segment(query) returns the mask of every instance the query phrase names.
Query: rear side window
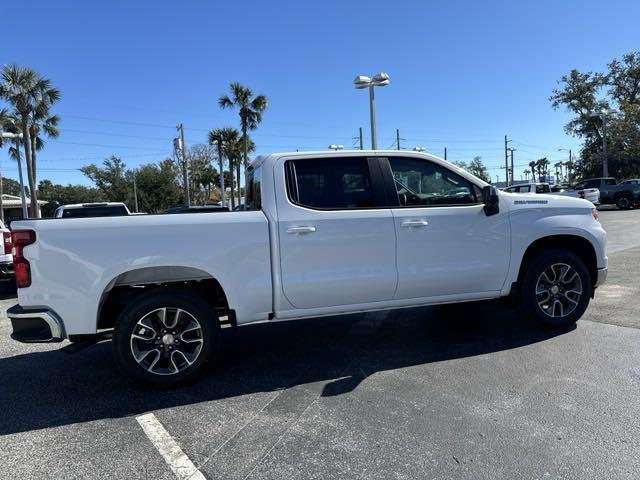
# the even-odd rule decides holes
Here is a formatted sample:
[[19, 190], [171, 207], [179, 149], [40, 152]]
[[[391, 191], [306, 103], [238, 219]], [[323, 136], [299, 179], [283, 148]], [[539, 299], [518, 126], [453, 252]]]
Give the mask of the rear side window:
[[261, 168], [263, 167], [258, 167], [250, 172], [248, 179], [248, 185], [246, 199], [245, 210], [261, 210]]
[[539, 194], [546, 193], [550, 193], [550, 189], [549, 185], [543, 184], [538, 184], [540, 185], [536, 185], [536, 193]]
[[293, 160], [286, 162], [287, 189], [289, 198], [294, 204], [317, 209], [357, 209], [374, 207], [375, 203], [373, 187], [367, 160], [363, 158], [351, 157], [334, 157], [332, 158], [320, 158]]

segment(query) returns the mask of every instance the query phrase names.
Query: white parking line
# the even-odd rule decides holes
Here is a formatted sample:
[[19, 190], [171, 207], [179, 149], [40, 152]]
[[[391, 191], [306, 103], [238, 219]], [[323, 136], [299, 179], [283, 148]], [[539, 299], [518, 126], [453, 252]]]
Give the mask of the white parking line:
[[153, 413], [147, 413], [136, 418], [142, 429], [177, 477], [182, 480], [206, 480], [204, 476], [196, 467], [162, 425]]

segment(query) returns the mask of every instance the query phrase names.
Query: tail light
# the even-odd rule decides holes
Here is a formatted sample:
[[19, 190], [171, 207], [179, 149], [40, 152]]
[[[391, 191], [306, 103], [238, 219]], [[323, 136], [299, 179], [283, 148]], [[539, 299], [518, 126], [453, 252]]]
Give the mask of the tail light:
[[34, 243], [36, 239], [35, 231], [31, 230], [16, 230], [12, 232], [13, 254], [13, 260], [16, 283], [18, 288], [25, 288], [31, 286], [31, 274], [29, 262], [24, 258], [23, 253], [24, 247]]
[[13, 246], [12, 241], [12, 237], [10, 232], [3, 232], [4, 248], [4, 254], [7, 255], [12, 253], [12, 248]]

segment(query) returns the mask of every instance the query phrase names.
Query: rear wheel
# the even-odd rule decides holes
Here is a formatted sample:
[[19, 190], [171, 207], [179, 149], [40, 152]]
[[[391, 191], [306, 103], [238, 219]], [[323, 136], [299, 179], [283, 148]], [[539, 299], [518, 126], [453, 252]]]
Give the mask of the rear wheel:
[[219, 323], [213, 308], [198, 296], [190, 292], [177, 289], [157, 289], [141, 296], [122, 312], [114, 329], [113, 342], [113, 350], [115, 361], [125, 374], [134, 380], [156, 386], [173, 386], [192, 380], [202, 371], [207, 361], [212, 359], [218, 351], [219, 337]]
[[547, 326], [562, 328], [570, 327], [583, 315], [589, 303], [592, 292], [592, 282], [588, 271], [583, 261], [577, 256], [567, 250], [559, 249], [551, 249], [538, 254], [527, 263], [519, 295], [519, 306], [526, 315], [537, 322]]
[[630, 196], [626, 195], [621, 195], [616, 198], [616, 206], [620, 209], [628, 209], [633, 208], [633, 204], [632, 199]]

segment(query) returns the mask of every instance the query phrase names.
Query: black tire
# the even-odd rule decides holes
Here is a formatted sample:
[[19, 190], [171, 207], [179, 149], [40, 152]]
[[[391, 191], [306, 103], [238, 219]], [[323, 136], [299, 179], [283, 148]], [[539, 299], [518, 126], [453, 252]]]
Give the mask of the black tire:
[[617, 208], [624, 210], [631, 209], [633, 208], [633, 201], [631, 197], [630, 196], [626, 194], [621, 194], [623, 195], [619, 195], [616, 199], [616, 204]]
[[[587, 268], [582, 260], [570, 251], [563, 249], [550, 249], [538, 253], [523, 266], [524, 274], [518, 294], [518, 306], [522, 313], [537, 323], [549, 327], [566, 329], [574, 325], [584, 313], [592, 295], [592, 280]], [[573, 281], [566, 283], [562, 282], [562, 278]], [[576, 294], [579, 285], [580, 295]], [[556, 272], [554, 276], [549, 272]], [[547, 279], [556, 281], [547, 282]], [[577, 279], [572, 274], [577, 274]]]
[[[141, 295], [122, 311], [115, 325], [112, 344], [115, 362], [126, 375], [135, 381], [158, 387], [173, 387], [194, 380], [202, 371], [207, 363], [214, 360], [219, 350], [220, 338], [219, 320], [213, 308], [199, 296], [186, 290], [159, 288]], [[175, 320], [175, 326], [167, 329], [165, 325], [170, 324]], [[134, 349], [138, 355], [139, 361], [134, 356]], [[148, 354], [144, 357], [148, 347]]]

